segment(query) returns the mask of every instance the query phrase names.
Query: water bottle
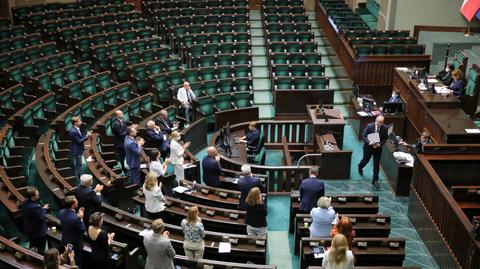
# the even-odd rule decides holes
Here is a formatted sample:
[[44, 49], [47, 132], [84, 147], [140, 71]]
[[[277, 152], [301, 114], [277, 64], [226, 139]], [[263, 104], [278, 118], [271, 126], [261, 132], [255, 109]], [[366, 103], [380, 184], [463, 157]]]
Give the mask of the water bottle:
[[192, 186], [192, 192], [195, 192], [196, 190], [196, 185], [197, 183], [194, 179]]

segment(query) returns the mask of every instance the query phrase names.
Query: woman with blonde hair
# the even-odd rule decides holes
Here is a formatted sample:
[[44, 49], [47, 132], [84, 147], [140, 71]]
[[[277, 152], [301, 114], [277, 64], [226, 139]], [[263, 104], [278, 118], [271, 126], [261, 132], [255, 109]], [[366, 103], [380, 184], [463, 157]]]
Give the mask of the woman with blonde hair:
[[177, 182], [179, 183], [180, 181], [185, 179], [184, 176], [184, 166], [183, 168], [184, 161], [183, 154], [184, 156], [185, 149], [189, 147], [190, 143], [191, 142], [187, 142], [182, 145], [179, 142], [181, 138], [181, 134], [177, 131], [173, 131], [171, 134], [170, 155], [170, 163], [174, 165], [174, 169], [176, 177]]
[[145, 209], [147, 213], [147, 217], [151, 219], [155, 219], [162, 218], [162, 220], [164, 216], [163, 212], [165, 208], [165, 199], [161, 190], [161, 181], [159, 184], [157, 177], [158, 177], [157, 173], [153, 172], [149, 172], [146, 176], [145, 181], [143, 187], [143, 191], [145, 198]]
[[336, 218], [336, 214], [334, 210], [331, 206], [331, 198], [327, 197], [320, 197], [317, 202], [318, 207], [313, 208], [310, 212], [310, 216], [312, 217], [312, 223], [309, 229], [310, 231], [310, 237], [317, 237], [324, 238], [329, 237], [332, 228], [332, 224]]
[[266, 218], [267, 214], [267, 210], [262, 198], [260, 189], [257, 187], [253, 187], [249, 192], [246, 198], [246, 218], [245, 222], [247, 225], [247, 234], [251, 236], [262, 236], [266, 235], [267, 231], [267, 223]]
[[325, 267], [327, 269], [348, 269], [353, 268], [354, 264], [354, 257], [352, 251], [348, 249], [348, 245], [346, 237], [342, 234], [337, 234], [333, 239], [331, 243], [331, 248], [325, 252], [325, 256], [322, 262], [322, 267]]
[[203, 259], [204, 250], [205, 246], [203, 238], [205, 237], [205, 230], [200, 218], [198, 217], [199, 213], [197, 206], [191, 206], [188, 210], [187, 218], [182, 220], [181, 225], [184, 235], [184, 246], [185, 255], [190, 258]]
[[335, 225], [331, 232], [331, 236], [333, 237], [337, 235], [338, 234], [343, 234], [347, 239], [349, 248], [351, 249], [353, 240], [356, 236], [355, 231], [353, 228], [353, 225], [350, 218], [346, 216], [342, 216]]

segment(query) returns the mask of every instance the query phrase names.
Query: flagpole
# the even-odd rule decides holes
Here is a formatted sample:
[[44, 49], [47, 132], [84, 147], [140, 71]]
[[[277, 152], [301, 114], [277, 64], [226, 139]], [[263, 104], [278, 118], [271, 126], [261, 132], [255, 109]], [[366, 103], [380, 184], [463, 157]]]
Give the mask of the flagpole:
[[466, 37], [473, 36], [473, 32], [472, 34], [471, 29], [470, 20], [467, 25], [467, 32], [463, 35]]

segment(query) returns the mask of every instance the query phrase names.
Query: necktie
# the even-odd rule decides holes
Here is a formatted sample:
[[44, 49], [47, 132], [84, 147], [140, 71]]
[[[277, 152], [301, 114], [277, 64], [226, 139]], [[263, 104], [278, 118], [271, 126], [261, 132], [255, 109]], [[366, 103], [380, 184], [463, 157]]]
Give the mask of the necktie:
[[190, 94], [188, 89], [187, 91], [186, 89], [187, 99], [189, 103], [191, 103], [192, 99]]
[[377, 127], [379, 126], [375, 125], [375, 133], [377, 133], [379, 128]]

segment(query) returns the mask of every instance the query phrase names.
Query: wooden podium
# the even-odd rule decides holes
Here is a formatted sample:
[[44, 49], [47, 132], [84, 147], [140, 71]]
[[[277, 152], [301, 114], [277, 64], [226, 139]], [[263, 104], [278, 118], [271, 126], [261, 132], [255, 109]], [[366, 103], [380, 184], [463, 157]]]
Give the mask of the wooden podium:
[[316, 135], [333, 134], [334, 138], [335, 136], [336, 143], [339, 149], [343, 149], [343, 141], [345, 121], [342, 114], [338, 109], [334, 109], [330, 107], [326, 108], [328, 106], [312, 105], [306, 105], [307, 111], [313, 124], [313, 132], [314, 144], [317, 144]]

